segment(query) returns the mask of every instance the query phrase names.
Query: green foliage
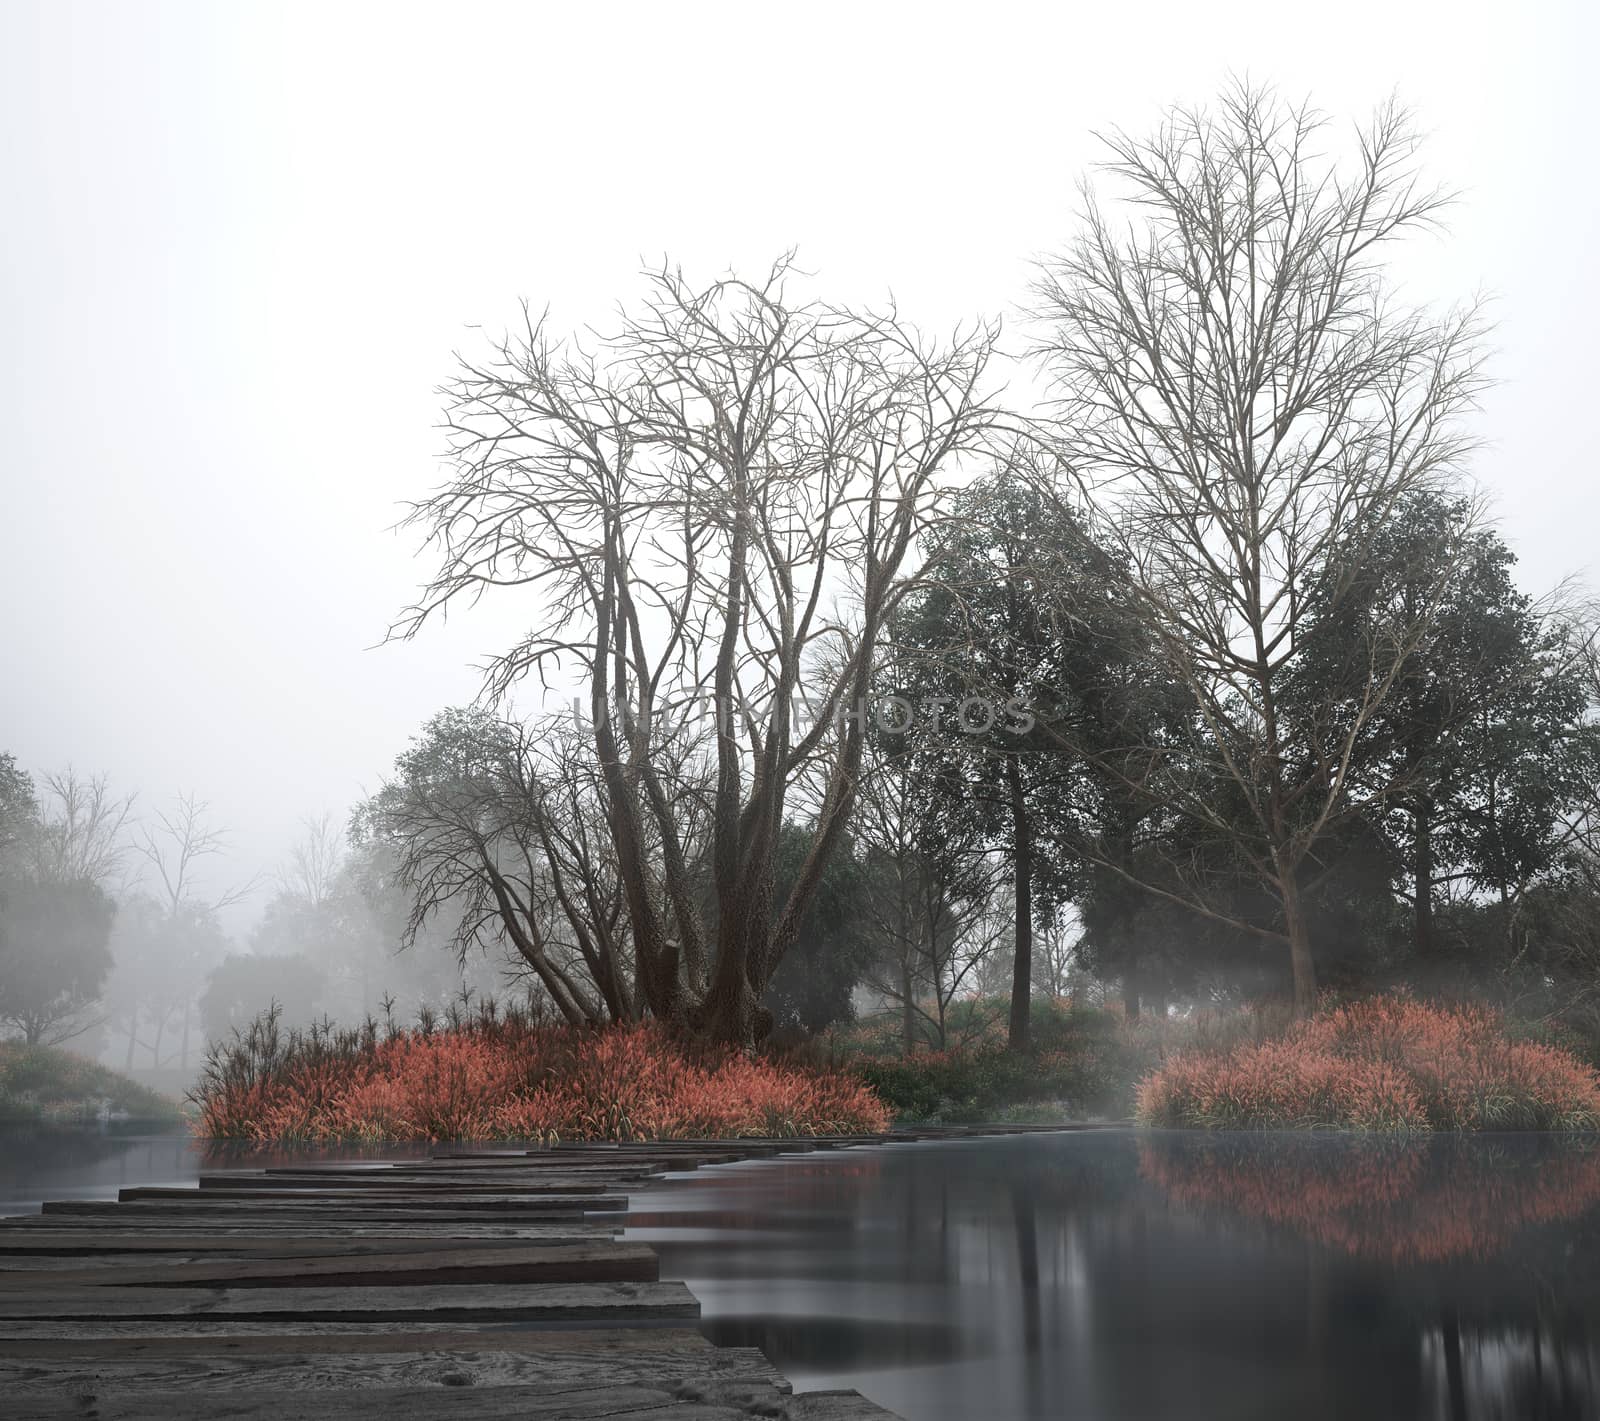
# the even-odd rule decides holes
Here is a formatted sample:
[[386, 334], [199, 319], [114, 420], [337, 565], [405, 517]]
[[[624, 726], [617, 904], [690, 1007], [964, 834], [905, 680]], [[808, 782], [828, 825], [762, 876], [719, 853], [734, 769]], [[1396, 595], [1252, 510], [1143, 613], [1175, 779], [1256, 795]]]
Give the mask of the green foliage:
[[[852, 1018], [852, 993], [876, 947], [866, 929], [866, 895], [873, 891], [869, 872], [848, 841], [835, 847], [801, 922], [799, 932], [767, 986], [764, 1002], [778, 1028], [788, 1026], [814, 1033]], [[785, 904], [809, 849], [813, 832], [787, 823], [781, 828], [777, 844], [774, 904]]]
[[106, 893], [93, 882], [22, 879], [0, 888], [0, 1019], [16, 1027], [30, 1044], [47, 1043], [51, 1035], [71, 1031], [74, 1019], [96, 1001], [113, 964], [109, 942], [115, 907]]
[[104, 1111], [141, 1122], [166, 1123], [180, 1119], [180, 1109], [174, 1101], [76, 1054], [52, 1047], [5, 1041], [0, 1044], [0, 1122], [41, 1121], [64, 1123], [95, 1120]]
[[1091, 1008], [1078, 1008], [1036, 999], [1033, 1004], [1030, 1051], [1021, 1053], [1006, 1050], [1003, 1037], [1009, 1006], [1002, 998], [962, 1004], [970, 1018], [959, 1025], [983, 1032], [968, 1046], [904, 1057], [875, 1054], [887, 1040], [864, 1035], [845, 1058], [904, 1123], [946, 1123], [1047, 1121], [1121, 1115], [1129, 1109], [1138, 1063], [1114, 1013]]

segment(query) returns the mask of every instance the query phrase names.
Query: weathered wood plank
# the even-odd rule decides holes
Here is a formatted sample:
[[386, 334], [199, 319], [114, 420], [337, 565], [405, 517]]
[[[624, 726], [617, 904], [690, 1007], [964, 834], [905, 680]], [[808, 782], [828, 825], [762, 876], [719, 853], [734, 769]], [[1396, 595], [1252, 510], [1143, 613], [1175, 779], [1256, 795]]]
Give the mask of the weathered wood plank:
[[570, 1213], [623, 1211], [627, 1206], [626, 1195], [548, 1196], [534, 1199], [514, 1196], [433, 1197], [411, 1195], [324, 1201], [274, 1200], [235, 1201], [197, 1194], [192, 1199], [146, 1200], [127, 1202], [76, 1200], [46, 1201], [41, 1208], [42, 1217], [163, 1218], [210, 1216], [220, 1218], [334, 1218], [344, 1220], [423, 1219], [440, 1216], [500, 1216], [531, 1221], [555, 1219]]
[[258, 1199], [307, 1202], [322, 1200], [344, 1201], [383, 1200], [395, 1195], [429, 1198], [444, 1197], [512, 1197], [538, 1200], [544, 1197], [596, 1196], [610, 1191], [613, 1181], [564, 1179], [546, 1184], [526, 1184], [496, 1181], [492, 1184], [466, 1186], [451, 1184], [411, 1183], [351, 1188], [265, 1181], [259, 1184], [220, 1188], [213, 1186], [127, 1186], [118, 1191], [118, 1202], [209, 1199], [221, 1202]]
[[[19, 1391], [11, 1416], [28, 1419], [92, 1415], [99, 1421], [130, 1421], [157, 1415], [175, 1421], [208, 1421], [221, 1416], [233, 1421], [321, 1421], [326, 1418], [355, 1421], [410, 1421], [410, 1417], [435, 1421], [444, 1405], [440, 1386], [382, 1390], [326, 1390], [238, 1389], [225, 1394], [162, 1392], [97, 1393], [88, 1398]], [[466, 1421], [586, 1421], [608, 1418], [649, 1416], [654, 1421], [748, 1421], [753, 1416], [784, 1417], [786, 1400], [769, 1387], [762, 1388], [746, 1383], [740, 1396], [725, 1401], [678, 1397], [676, 1386], [623, 1385], [541, 1391], [524, 1386], [452, 1387], [448, 1402], [448, 1416]], [[857, 1415], [890, 1416], [881, 1410]], [[708, 1388], [686, 1384], [697, 1394]]]
[[44, 1284], [30, 1290], [0, 1290], [0, 1320], [138, 1320], [181, 1322], [192, 1319], [255, 1321], [348, 1321], [525, 1322], [533, 1320], [590, 1320], [624, 1316], [641, 1319], [699, 1316], [699, 1303], [682, 1283], [613, 1282], [588, 1284], [449, 1285], [436, 1287], [220, 1288], [101, 1287], [60, 1289]]
[[195, 1263], [147, 1261], [141, 1269], [105, 1268], [97, 1260], [73, 1270], [0, 1270], [0, 1289], [123, 1286], [337, 1287], [390, 1286], [430, 1287], [468, 1283], [566, 1283], [658, 1280], [660, 1263], [653, 1249], [637, 1243], [609, 1243], [377, 1254], [363, 1258], [312, 1256], [284, 1259], [209, 1260]]
[[[502, 1342], [502, 1334], [457, 1335], [445, 1346], [429, 1335], [389, 1334], [390, 1348], [355, 1351], [339, 1350], [340, 1337], [236, 1338], [226, 1351], [169, 1350], [159, 1344], [187, 1339], [154, 1339], [148, 1343], [87, 1343], [75, 1354], [66, 1342], [9, 1343], [0, 1366], [0, 1386], [85, 1393], [163, 1390], [214, 1393], [248, 1387], [342, 1389], [515, 1385], [544, 1389], [593, 1387], [601, 1377], [608, 1384], [660, 1384], [741, 1379], [786, 1392], [787, 1384], [757, 1348], [712, 1348], [700, 1335], [676, 1329], [634, 1329], [603, 1332], [569, 1331], [530, 1335], [557, 1338], [558, 1346], [528, 1348]], [[632, 1346], [628, 1338], [665, 1336], [679, 1339], [672, 1345]], [[273, 1343], [270, 1350], [252, 1347], [252, 1343]]]
[[54, 1215], [34, 1217], [36, 1228], [0, 1229], [0, 1254], [40, 1250], [57, 1253], [64, 1247], [120, 1250], [142, 1246], [162, 1248], [238, 1247], [255, 1240], [272, 1250], [304, 1241], [368, 1242], [379, 1245], [392, 1240], [437, 1241], [441, 1240], [576, 1241], [616, 1237], [620, 1225], [574, 1216], [547, 1223], [468, 1222], [431, 1216], [424, 1220], [389, 1223], [253, 1219], [236, 1223], [212, 1218], [126, 1220]]

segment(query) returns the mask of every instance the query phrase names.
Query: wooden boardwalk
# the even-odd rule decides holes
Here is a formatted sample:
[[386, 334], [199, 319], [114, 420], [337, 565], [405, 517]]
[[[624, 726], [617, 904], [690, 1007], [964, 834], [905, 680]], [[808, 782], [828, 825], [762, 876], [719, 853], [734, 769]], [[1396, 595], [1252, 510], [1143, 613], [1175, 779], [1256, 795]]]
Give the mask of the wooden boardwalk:
[[657, 1418], [661, 1421], [738, 1421], [752, 1417], [836, 1421], [892, 1415], [853, 1392], [796, 1394], [757, 1349], [713, 1347], [694, 1327], [700, 1304], [681, 1282], [660, 1281], [658, 1257], [649, 1246], [619, 1241], [629, 1189], [664, 1173], [782, 1154], [923, 1139], [1024, 1132], [1033, 1126], [910, 1131], [890, 1136], [565, 1145], [530, 1151], [458, 1147], [413, 1164], [320, 1164], [203, 1174], [195, 1188], [123, 1188], [118, 1202], [52, 1201], [37, 1215], [0, 1220], [0, 1413], [10, 1418], [347, 1418]]

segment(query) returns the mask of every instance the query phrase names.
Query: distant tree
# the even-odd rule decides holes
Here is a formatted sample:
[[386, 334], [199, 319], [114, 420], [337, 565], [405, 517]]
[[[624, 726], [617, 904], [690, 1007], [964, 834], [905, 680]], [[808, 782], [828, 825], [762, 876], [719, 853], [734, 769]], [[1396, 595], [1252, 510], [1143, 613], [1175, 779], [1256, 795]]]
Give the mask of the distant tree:
[[83, 1016], [97, 1002], [113, 961], [108, 946], [115, 905], [98, 885], [88, 880], [64, 881], [27, 878], [12, 882], [0, 890], [0, 1020], [20, 1032], [28, 1044], [56, 1044], [82, 1032], [92, 1023]]
[[[1353, 811], [1348, 771], [1359, 742], [1432, 628], [1448, 578], [1426, 589], [1410, 615], [1369, 645], [1362, 692], [1313, 706], [1288, 695], [1314, 594], [1331, 610], [1359, 583], [1375, 537], [1412, 497], [1447, 485], [1472, 444], [1459, 421], [1482, 387], [1480, 324], [1472, 309], [1437, 316], [1397, 301], [1382, 260], [1393, 239], [1437, 224], [1447, 199], [1419, 184], [1414, 163], [1417, 141], [1407, 115], [1391, 105], [1355, 135], [1354, 163], [1341, 166], [1323, 118], [1244, 84], [1225, 93], [1215, 111], [1172, 110], [1151, 140], [1111, 134], [1106, 172], [1125, 187], [1136, 226], [1129, 228], [1090, 199], [1082, 237], [1040, 272], [1041, 353], [1055, 388], [1060, 449], [1076, 485], [1093, 484], [1105, 510], [1096, 530], [1127, 570], [1127, 584], [1174, 680], [1191, 695], [1195, 712], [1187, 742], [1151, 759], [1140, 792], [1227, 841], [1276, 903], [1273, 922], [1228, 921], [1286, 949], [1297, 1012], [1313, 1010], [1318, 983], [1303, 878], [1318, 845]], [[1182, 886], [1148, 885], [1215, 917], [1226, 912], [1175, 860], [1164, 865]], [[1244, 814], [1219, 814], [1214, 788], [1226, 779]]]
[[17, 766], [14, 756], [0, 753], [0, 882], [7, 874], [19, 871], [22, 852], [37, 823], [39, 810], [31, 777]]
[[76, 1036], [100, 1023], [94, 1011], [112, 964], [108, 944], [115, 907], [108, 889], [118, 873], [126, 845], [123, 833], [131, 808], [132, 798], [112, 795], [105, 777], [83, 778], [71, 771], [44, 776], [42, 801], [34, 796], [32, 779], [18, 769], [12, 756], [0, 756], [0, 1018], [31, 1043], [56, 1043]]
[[302, 954], [271, 956], [231, 953], [207, 973], [206, 984], [198, 1005], [205, 1038], [209, 1044], [228, 1039], [233, 1030], [246, 1028], [251, 1020], [276, 1003], [286, 1026], [307, 1026], [318, 1017], [318, 1004], [326, 984], [326, 975], [310, 957]]
[[41, 880], [60, 882], [92, 882], [109, 893], [117, 887], [130, 847], [129, 835], [133, 822], [134, 794], [116, 795], [106, 775], [83, 777], [70, 768], [43, 776], [43, 808], [30, 843], [33, 875]]
[[[208, 863], [226, 854], [228, 833], [214, 822], [208, 804], [192, 795], [182, 795], [142, 825], [132, 850], [143, 863], [147, 887], [124, 897], [115, 938], [118, 962], [111, 993], [127, 1035], [125, 1067], [133, 1067], [138, 1047], [147, 1049], [151, 1066], [188, 1066], [199, 1000], [208, 972], [228, 951], [220, 914], [255, 890], [254, 881], [219, 889], [204, 882]], [[169, 1032], [176, 1034], [176, 1045], [168, 1055]]]

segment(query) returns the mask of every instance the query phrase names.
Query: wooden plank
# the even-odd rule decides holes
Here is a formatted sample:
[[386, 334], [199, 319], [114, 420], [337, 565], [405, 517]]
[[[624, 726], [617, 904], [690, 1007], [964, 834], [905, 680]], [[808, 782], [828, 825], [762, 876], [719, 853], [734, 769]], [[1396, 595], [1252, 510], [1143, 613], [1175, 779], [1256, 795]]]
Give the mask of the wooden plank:
[[66, 1226], [19, 1230], [0, 1230], [0, 1255], [95, 1253], [103, 1251], [240, 1250], [271, 1252], [303, 1246], [311, 1252], [327, 1251], [329, 1244], [345, 1248], [386, 1248], [400, 1241], [435, 1246], [446, 1240], [456, 1243], [495, 1241], [569, 1243], [614, 1238], [619, 1231], [614, 1225], [574, 1221], [548, 1225], [480, 1225], [443, 1221], [430, 1225], [383, 1226], [277, 1225], [254, 1224], [226, 1227], [205, 1220], [153, 1224], [141, 1229], [113, 1223], [109, 1232], [98, 1219], [54, 1220], [54, 1216], [43, 1224], [59, 1223]]
[[[713, 1348], [699, 1334], [676, 1329], [637, 1329], [598, 1332], [565, 1330], [523, 1336], [556, 1338], [555, 1346], [524, 1347], [500, 1334], [457, 1335], [446, 1345], [426, 1334], [390, 1334], [386, 1350], [342, 1350], [343, 1337], [237, 1338], [226, 1352], [165, 1349], [161, 1344], [189, 1339], [153, 1339], [148, 1343], [87, 1343], [76, 1354], [66, 1341], [11, 1344], [0, 1366], [0, 1384], [9, 1396], [19, 1389], [51, 1390], [80, 1395], [139, 1390], [217, 1394], [247, 1387], [293, 1390], [404, 1389], [409, 1387], [514, 1385], [544, 1390], [592, 1387], [600, 1377], [608, 1384], [675, 1384], [739, 1379], [761, 1385], [780, 1397], [789, 1387], [757, 1348]], [[635, 1338], [652, 1339], [649, 1346], [632, 1345]], [[273, 1344], [269, 1350], [250, 1347], [261, 1342]]]
[[0, 1289], [0, 1320], [127, 1320], [183, 1322], [192, 1319], [254, 1321], [404, 1321], [525, 1323], [534, 1320], [595, 1320], [622, 1316], [636, 1319], [698, 1317], [699, 1303], [682, 1283], [612, 1282], [587, 1284], [543, 1284], [455, 1285], [432, 1287], [379, 1286], [312, 1288], [189, 1288], [125, 1287], [57, 1288], [46, 1283], [29, 1290]]
[[212, 1186], [129, 1186], [118, 1190], [118, 1202], [136, 1202], [144, 1200], [192, 1200], [198, 1197], [220, 1200], [265, 1199], [357, 1201], [399, 1194], [435, 1197], [446, 1194], [452, 1197], [496, 1196], [536, 1199], [549, 1196], [602, 1195], [612, 1188], [611, 1180], [563, 1180], [531, 1185], [500, 1181], [469, 1186], [423, 1182], [354, 1188], [274, 1184], [269, 1180], [255, 1186], [216, 1188]]
[[342, 1201], [255, 1200], [238, 1202], [198, 1194], [187, 1200], [149, 1200], [129, 1202], [78, 1200], [45, 1201], [40, 1211], [43, 1217], [104, 1217], [157, 1219], [183, 1217], [286, 1219], [296, 1218], [353, 1220], [420, 1219], [442, 1216], [497, 1216], [531, 1221], [556, 1219], [566, 1214], [590, 1212], [621, 1212], [629, 1205], [625, 1195], [553, 1196], [531, 1199], [508, 1196], [475, 1196], [470, 1198], [403, 1196]]
[[[209, 1421], [221, 1415], [236, 1421], [404, 1421], [420, 1418], [435, 1421], [442, 1413], [466, 1421], [595, 1421], [601, 1418], [649, 1417], [653, 1421], [750, 1421], [751, 1415], [782, 1416], [784, 1399], [768, 1387], [762, 1395], [749, 1383], [739, 1396], [722, 1401], [697, 1399], [708, 1387], [689, 1383], [678, 1386], [621, 1385], [542, 1390], [524, 1386], [454, 1386], [446, 1404], [440, 1387], [389, 1389], [294, 1390], [245, 1388], [228, 1391], [225, 1400], [214, 1394], [165, 1391], [94, 1394], [88, 1411], [82, 1399], [51, 1392], [19, 1391], [9, 1415], [19, 1419], [95, 1416], [96, 1421], [146, 1421], [157, 1414], [167, 1421]], [[889, 1417], [882, 1409], [857, 1416]], [[685, 1386], [693, 1392], [689, 1398], [676, 1394]]]
[[605, 1243], [377, 1254], [364, 1258], [313, 1256], [285, 1259], [218, 1260], [193, 1263], [146, 1261], [141, 1269], [105, 1268], [97, 1261], [73, 1270], [0, 1270], [0, 1292], [13, 1288], [57, 1289], [82, 1286], [201, 1286], [223, 1284], [232, 1287], [360, 1287], [373, 1285], [423, 1287], [469, 1283], [563, 1283], [658, 1280], [659, 1260], [653, 1249], [642, 1244]]
[[364, 1176], [306, 1171], [275, 1173], [202, 1173], [196, 1182], [200, 1189], [230, 1192], [242, 1189], [310, 1188], [353, 1191], [405, 1189], [411, 1191], [457, 1189], [512, 1192], [521, 1188], [559, 1192], [569, 1180], [584, 1188], [603, 1186], [611, 1180], [649, 1181], [665, 1171], [620, 1164], [613, 1166], [580, 1165], [561, 1170], [524, 1170], [411, 1172]]

